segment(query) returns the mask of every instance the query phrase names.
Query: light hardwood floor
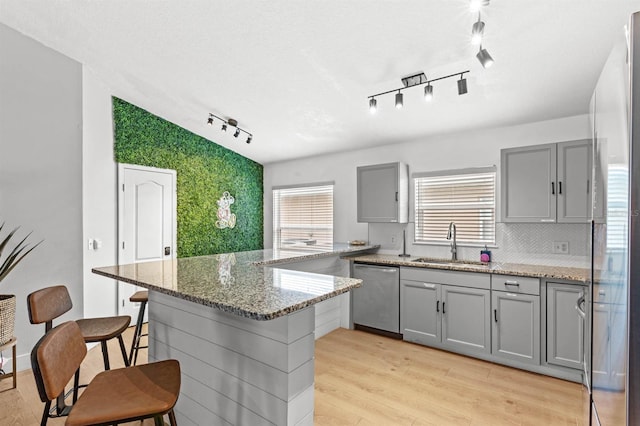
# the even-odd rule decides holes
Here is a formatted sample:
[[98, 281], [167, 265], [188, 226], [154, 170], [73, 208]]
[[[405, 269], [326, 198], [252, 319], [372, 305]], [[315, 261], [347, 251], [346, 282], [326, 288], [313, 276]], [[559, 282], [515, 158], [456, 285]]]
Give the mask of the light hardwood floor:
[[[320, 425], [585, 425], [589, 423], [583, 415], [586, 411], [587, 395], [578, 384], [555, 379], [359, 331], [339, 329], [316, 341], [315, 379], [316, 383], [314, 424]], [[20, 425], [31, 426], [39, 424], [42, 409], [31, 371], [19, 372], [17, 390], [2, 390], [10, 387], [10, 379], [0, 383], [0, 425]], [[89, 352], [81, 370], [83, 383], [103, 369], [100, 349], [96, 347]], [[113, 367], [122, 366], [121, 356], [115, 343], [109, 349]], [[64, 425], [64, 419], [56, 419], [49, 422], [51, 426]], [[126, 343], [133, 332], [131, 328], [126, 336]], [[146, 360], [146, 353], [142, 353], [142, 361]]]

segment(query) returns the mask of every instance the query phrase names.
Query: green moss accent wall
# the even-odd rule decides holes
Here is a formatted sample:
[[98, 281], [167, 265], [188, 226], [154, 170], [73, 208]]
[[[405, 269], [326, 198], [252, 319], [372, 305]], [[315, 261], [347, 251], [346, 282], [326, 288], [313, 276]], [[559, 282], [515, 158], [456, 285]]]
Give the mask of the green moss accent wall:
[[[115, 158], [117, 162], [177, 170], [177, 257], [185, 257], [259, 249], [263, 249], [263, 166], [238, 154], [124, 101], [113, 97], [113, 108], [115, 143]], [[215, 225], [217, 218], [217, 202], [226, 190], [236, 199], [230, 210], [237, 216], [235, 228], [218, 229]]]

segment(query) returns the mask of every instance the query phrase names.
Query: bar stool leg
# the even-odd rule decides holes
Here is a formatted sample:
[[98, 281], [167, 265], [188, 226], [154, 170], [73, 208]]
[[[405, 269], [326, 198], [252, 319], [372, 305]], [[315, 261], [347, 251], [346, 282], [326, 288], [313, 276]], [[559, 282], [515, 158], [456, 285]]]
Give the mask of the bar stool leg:
[[138, 352], [140, 347], [140, 340], [142, 336], [142, 329], [144, 317], [145, 310], [147, 302], [143, 301], [140, 306], [139, 313], [137, 320], [133, 338], [132, 345], [129, 357], [129, 365], [136, 365], [137, 361]]
[[119, 343], [125, 366], [128, 367], [131, 365], [129, 359], [127, 355], [125, 346], [124, 341], [122, 335], [117, 336]]
[[101, 344], [105, 369], [105, 371], [110, 369], [109, 357], [108, 355], [107, 342], [103, 340], [103, 341], [100, 342]]

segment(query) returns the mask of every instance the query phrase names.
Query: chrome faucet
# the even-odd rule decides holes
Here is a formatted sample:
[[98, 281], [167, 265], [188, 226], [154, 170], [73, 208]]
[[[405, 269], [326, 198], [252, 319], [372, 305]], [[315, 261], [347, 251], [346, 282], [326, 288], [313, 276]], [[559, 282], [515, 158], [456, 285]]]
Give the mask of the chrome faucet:
[[454, 222], [450, 222], [448, 230], [447, 239], [448, 240], [452, 240], [451, 245], [451, 252], [452, 256], [451, 259], [453, 260], [457, 260], [457, 252], [456, 231], [456, 226]]

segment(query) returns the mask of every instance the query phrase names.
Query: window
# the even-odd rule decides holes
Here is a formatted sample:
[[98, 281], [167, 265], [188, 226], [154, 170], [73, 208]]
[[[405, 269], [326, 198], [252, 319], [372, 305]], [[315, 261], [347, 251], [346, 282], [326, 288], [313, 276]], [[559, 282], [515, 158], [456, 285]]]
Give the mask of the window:
[[484, 245], [495, 244], [495, 186], [496, 170], [494, 166], [490, 168], [472, 169], [432, 173], [414, 174], [415, 194], [415, 242], [422, 243], [445, 242], [449, 224], [454, 221], [457, 232], [457, 242], [462, 243]]
[[333, 246], [333, 183], [299, 187], [279, 187], [273, 189], [273, 239], [274, 249], [287, 249], [324, 250]]

